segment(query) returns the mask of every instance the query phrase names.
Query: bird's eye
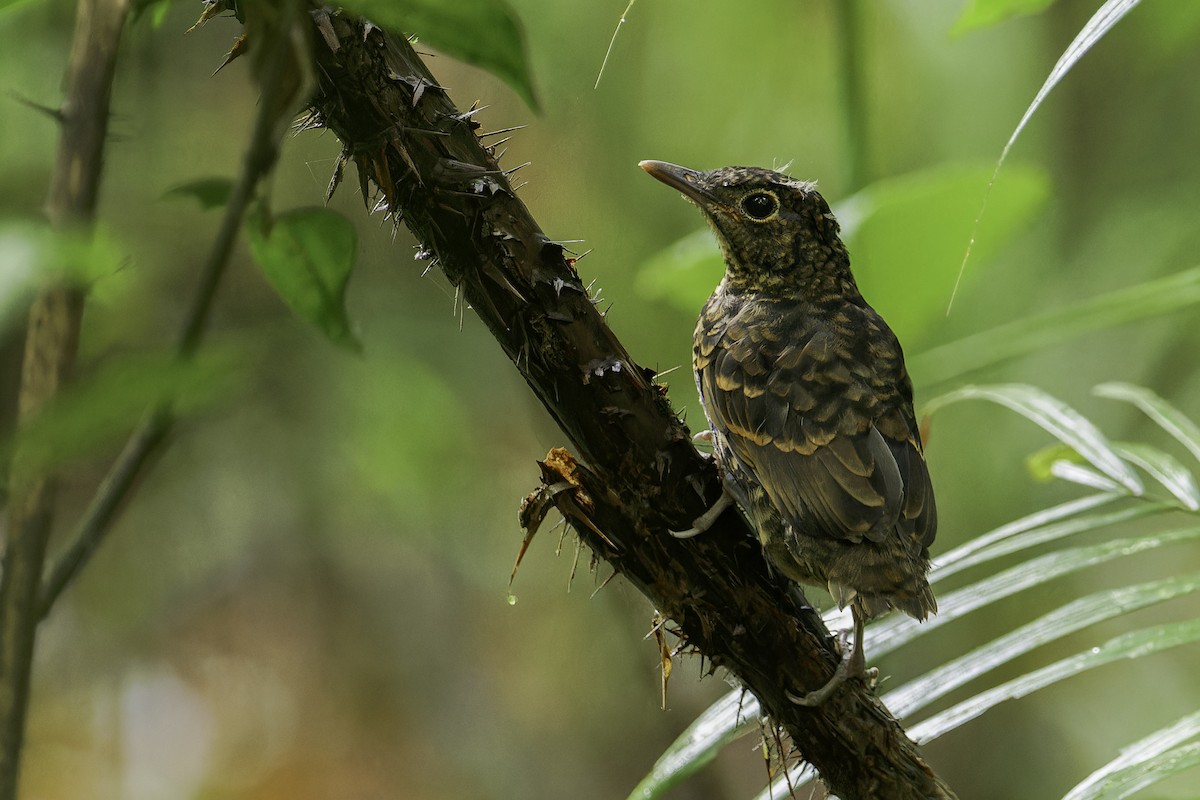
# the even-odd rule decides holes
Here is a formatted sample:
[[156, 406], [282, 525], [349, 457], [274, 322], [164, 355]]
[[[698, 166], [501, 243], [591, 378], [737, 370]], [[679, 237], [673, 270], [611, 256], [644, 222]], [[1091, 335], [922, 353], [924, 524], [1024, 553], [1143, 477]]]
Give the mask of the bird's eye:
[[779, 205], [777, 198], [770, 192], [761, 191], [749, 194], [742, 200], [741, 205], [746, 214], [755, 220], [764, 221], [770, 218], [778, 211]]

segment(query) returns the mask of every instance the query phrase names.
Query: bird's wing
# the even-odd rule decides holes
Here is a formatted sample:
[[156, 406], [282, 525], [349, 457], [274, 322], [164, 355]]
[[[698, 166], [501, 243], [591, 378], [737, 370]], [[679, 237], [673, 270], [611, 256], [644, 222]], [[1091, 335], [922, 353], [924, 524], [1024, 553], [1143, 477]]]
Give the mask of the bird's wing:
[[[927, 545], [932, 540], [936, 525], [932, 491], [911, 408], [911, 397], [897, 344], [889, 358], [886, 343], [895, 340], [885, 326], [884, 348], [875, 341], [873, 352], [854, 353], [846, 340], [825, 329], [796, 331], [797, 326], [763, 325], [743, 314], [724, 325], [721, 336], [697, 340], [696, 365], [702, 400], [714, 426], [723, 433], [734, 455], [759, 480], [776, 509], [800, 531], [856, 541], [866, 538], [880, 541], [898, 529]], [[789, 328], [787, 337], [775, 333]]]

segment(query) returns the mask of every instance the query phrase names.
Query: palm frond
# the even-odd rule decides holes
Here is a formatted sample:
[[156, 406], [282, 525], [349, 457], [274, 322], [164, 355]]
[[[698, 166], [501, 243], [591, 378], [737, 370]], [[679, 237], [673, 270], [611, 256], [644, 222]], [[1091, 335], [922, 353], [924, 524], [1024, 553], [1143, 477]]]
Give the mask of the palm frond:
[[1113, 638], [1100, 645], [1088, 648], [1076, 654], [982, 692], [910, 728], [909, 735], [919, 743], [927, 743], [979, 716], [1004, 701], [1024, 697], [1038, 690], [1083, 672], [1121, 659], [1143, 657], [1171, 648], [1200, 641], [1200, 618], [1174, 623], [1170, 623], [1132, 631]]
[[[997, 667], [1048, 643], [1090, 626], [1124, 614], [1200, 590], [1200, 573], [1097, 592], [1068, 603], [1019, 628], [935, 669], [885, 695], [884, 702], [897, 717], [904, 717], [922, 709], [959, 687]], [[1200, 539], [1200, 527], [1166, 534], [1177, 541]]]
[[1124, 749], [1118, 757], [1094, 772], [1064, 796], [1063, 800], [1115, 800], [1126, 797], [1161, 780], [1200, 766], [1200, 741], [1187, 741], [1200, 736], [1200, 711], [1183, 717], [1171, 725], [1160, 729]]
[[[866, 648], [877, 659], [972, 612], [1073, 573], [1168, 546], [1194, 544], [1200, 537], [1196, 517], [1200, 502], [1195, 476], [1182, 462], [1151, 443], [1112, 441], [1082, 414], [1033, 386], [1011, 385], [963, 387], [928, 404], [935, 411], [964, 400], [986, 400], [1016, 411], [1055, 436], [1047, 473], [1074, 483], [1102, 483], [1104, 490], [1041, 510], [975, 538], [936, 559], [930, 578], [935, 586], [968, 569], [1016, 555], [1020, 561], [939, 596], [939, 614], [924, 624], [896, 614], [866, 628]], [[1200, 591], [1200, 573], [1179, 575], [1096, 591], [1068, 602], [888, 692], [882, 699], [897, 716], [914, 715], [961, 687], [1048, 644], [1133, 611], [1145, 609]], [[1052, 684], [1120, 659], [1143, 657], [1200, 640], [1199, 618], [1131, 630], [1065, 658], [981, 691], [909, 728], [917, 741], [929, 741], [951, 731], [1005, 701], [1024, 697]], [[630, 798], [654, 798], [708, 763], [728, 743], [759, 728], [761, 712], [754, 698], [738, 688], [714, 704], [670, 747]], [[1125, 755], [1098, 771], [1075, 791], [1092, 791], [1091, 786], [1136, 787], [1194, 766], [1194, 746], [1176, 738], [1155, 747], [1137, 744], [1138, 758]], [[1192, 453], [1200, 455], [1200, 427], [1150, 391], [1123, 384], [1103, 384], [1096, 395], [1131, 402]], [[786, 796], [814, 776], [803, 764], [793, 764], [759, 796], [764, 800]], [[1181, 514], [1188, 524], [1169, 524], [1151, 532], [1134, 534], [1130, 526], [1154, 519], [1170, 521]], [[1071, 538], [1106, 531], [1129, 532], [1103, 541], [1061, 546]], [[824, 615], [830, 628], [848, 625], [848, 615], [835, 609]], [[1078, 797], [1123, 796], [1106, 787], [1107, 794], [1083, 794]]]

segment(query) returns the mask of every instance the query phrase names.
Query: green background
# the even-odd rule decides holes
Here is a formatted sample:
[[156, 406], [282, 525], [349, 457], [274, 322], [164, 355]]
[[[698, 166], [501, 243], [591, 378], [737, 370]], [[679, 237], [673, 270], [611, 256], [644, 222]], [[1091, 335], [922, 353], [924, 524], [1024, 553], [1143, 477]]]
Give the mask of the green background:
[[[516, 506], [538, 481], [537, 459], [564, 441], [493, 341], [402, 231], [365, 212], [352, 168], [331, 204], [358, 227], [360, 259], [346, 298], [358, 355], [336, 347], [291, 312], [264, 281], [243, 241], [221, 295], [209, 346], [237, 365], [185, 421], [89, 568], [42, 628], [24, 769], [27, 798], [623, 798], [688, 722], [729, 687], [691, 656], [676, 664], [663, 712], [650, 605], [618, 578], [592, 596], [609, 571], [553, 532], [536, 539], [510, 591], [506, 582], [520, 542]], [[501, 80], [441, 55], [427, 63], [461, 109], [479, 100], [484, 131], [522, 124], [502, 162], [528, 183], [519, 192], [547, 233], [587, 256], [578, 268], [610, 308], [607, 318], [639, 363], [659, 371], [694, 428], [702, 427], [688, 364], [694, 313], [720, 273], [719, 261], [663, 257], [668, 246], [702, 227], [696, 211], [635, 166], [648, 157], [705, 169], [728, 164], [789, 165], [841, 210], [862, 292], [892, 322], [914, 365], [921, 353], [969, 335], [1200, 265], [1200, 5], [1187, 0], [1145, 2], [1090, 52], [1036, 114], [1001, 172], [951, 314], [945, 311], [994, 160], [1047, 73], [1098, 4], [1062, 0], [1041, 14], [959, 31], [963, 2], [863, 2], [852, 60], [862, 82], [861, 121], [847, 131], [836, 2], [701, 3], [642, 0], [629, 11], [598, 88], [592, 87], [625, 1], [511, 0], [525, 27], [540, 116]], [[148, 14], [125, 31], [99, 217], [117, 257], [95, 280], [81, 339], [80, 379], [102, 381], [114, 365], [155, 357], [174, 337], [219, 216], [164, 193], [185, 181], [236, 174], [257, 101], [243, 60], [212, 76], [239, 27], [223, 18], [185, 36], [199, 5], [173, 2], [157, 26]], [[1097, 671], [997, 709], [925, 748], [932, 766], [965, 798], [1057, 797], [1127, 744], [1200, 704], [1200, 653], [1193, 647]], [[937, 382], [914, 366], [918, 403], [965, 381], [1026, 381], [1064, 399], [1118, 439], [1154, 436], [1132, 408], [1091, 396], [1093, 384], [1118, 380], [1149, 386], [1195, 418], [1200, 398], [1195, 312], [1187, 310], [1147, 321], [1107, 326], [982, 371]], [[942, 521], [934, 554], [1082, 490], [1031, 478], [1024, 458], [1052, 441], [1024, 420], [992, 405], [957, 405], [937, 415], [928, 452]], [[13, 98], [57, 104], [74, 7], [58, 2], [27, 2], [0, 13], [0, 215], [8, 227], [38, 216], [54, 155], [55, 125]], [[1195, 550], [1163, 550], [1052, 583], [956, 623], [877, 665], [896, 682], [939, 664], [1085, 591], [1197, 568]], [[290, 137], [271, 187], [274, 210], [320, 205], [340, 147], [330, 133]], [[705, 773], [673, 791], [677, 798], [749, 798], [767, 782], [757, 738], [730, 746]], [[60, 508], [63, 529], [78, 517], [120, 442], [124, 413], [98, 414], [87, 452], [69, 461]], [[1000, 670], [1008, 678], [1142, 623], [1197, 615], [1192, 599], [1051, 644]], [[18, 316], [0, 302], [7, 357], [12, 359]], [[1185, 775], [1152, 796], [1194, 797]]]

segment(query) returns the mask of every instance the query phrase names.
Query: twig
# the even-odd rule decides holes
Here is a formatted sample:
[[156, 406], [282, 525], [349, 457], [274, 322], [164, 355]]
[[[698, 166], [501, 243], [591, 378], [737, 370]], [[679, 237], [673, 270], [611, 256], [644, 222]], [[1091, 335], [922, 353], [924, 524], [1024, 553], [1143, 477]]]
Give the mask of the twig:
[[83, 518], [71, 538], [71, 543], [58, 558], [48, 573], [39, 596], [37, 614], [39, 620], [45, 618], [63, 591], [92, 556], [152, 455], [157, 451], [167, 437], [173, 422], [170, 409], [164, 407], [153, 410], [131, 436], [119, 456], [99, 486]]
[[[247, 210], [260, 183], [277, 161], [279, 144], [285, 129], [279, 124], [281, 112], [293, 98], [287, 87], [286, 74], [294, 55], [293, 44], [285, 29], [264, 38], [260, 80], [262, 90], [257, 115], [240, 176], [232, 192], [219, 229], [201, 272], [201, 277], [184, 321], [177, 347], [177, 357], [185, 361], [194, 355], [204, 335], [211, 313], [217, 289], [226, 270]], [[76, 528], [66, 549], [50, 569], [36, 607], [39, 619], [47, 615], [60, 595], [86, 564], [106, 534], [113, 520], [152, 458], [166, 440], [175, 420], [171, 404], [167, 402], [149, 410], [98, 488], [83, 518]]]
[[[0, 581], [0, 800], [15, 800], [30, 691], [30, 676], [38, 624], [37, 605], [48, 538], [51, 531], [57, 482], [53, 473], [41, 473], [24, 461], [19, 442], [12, 464], [8, 535]], [[81, 0], [77, 13], [66, 80], [64, 103], [58, 117], [61, 121], [61, 135], [46, 207], [51, 224], [60, 229], [92, 223], [101, 175], [117, 49], [130, 5], [129, 0]], [[69, 380], [78, 346], [79, 328], [83, 310], [83, 291], [71, 284], [43, 288], [33, 302], [29, 316], [19, 398], [18, 425], [36, 417]]]

